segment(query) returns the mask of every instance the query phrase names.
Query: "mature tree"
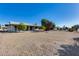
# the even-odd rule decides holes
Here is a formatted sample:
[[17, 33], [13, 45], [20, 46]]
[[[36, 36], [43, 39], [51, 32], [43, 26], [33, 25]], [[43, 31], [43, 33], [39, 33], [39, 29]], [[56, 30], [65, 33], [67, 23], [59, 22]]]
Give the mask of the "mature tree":
[[49, 21], [46, 19], [42, 19], [41, 22], [42, 27], [43, 27], [47, 28], [44, 30], [47, 30], [48, 25], [47, 27]]
[[46, 30], [49, 30], [54, 29], [55, 25], [54, 23], [46, 19], [42, 19], [41, 21], [41, 25], [46, 27]]
[[56, 26], [54, 22], [51, 22], [51, 29], [54, 29]]
[[37, 23], [34, 23], [34, 26], [36, 26], [32, 29], [36, 29], [37, 27]]
[[56, 27], [58, 31], [59, 29], [61, 32], [62, 28], [58, 26]]
[[72, 27], [73, 31], [77, 31], [78, 28], [79, 30], [79, 25], [75, 25], [73, 26]]
[[69, 30], [67, 29], [69, 28], [64, 25], [62, 29], [65, 30]]
[[46, 19], [42, 19], [41, 22], [42, 26], [46, 26], [46, 23], [49, 21]]
[[34, 23], [34, 26], [37, 26], [37, 23]]
[[0, 25], [0, 30], [1, 28], [1, 23]]
[[20, 23], [17, 27], [18, 27], [18, 30], [23, 30], [23, 31], [27, 29], [27, 27], [24, 23]]
[[73, 29], [72, 28], [68, 28], [69, 33], [70, 32], [73, 32]]

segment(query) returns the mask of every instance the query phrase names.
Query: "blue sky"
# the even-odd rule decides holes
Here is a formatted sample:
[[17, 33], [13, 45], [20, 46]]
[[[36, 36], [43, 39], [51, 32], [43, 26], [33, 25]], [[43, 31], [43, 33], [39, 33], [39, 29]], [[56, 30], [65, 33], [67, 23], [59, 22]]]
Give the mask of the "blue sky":
[[75, 24], [79, 24], [79, 4], [74, 4], [62, 3], [64, 4], [58, 3], [60, 4], [56, 3], [28, 3], [30, 4], [26, 3], [25, 4], [23, 3], [24, 4], [20, 3], [19, 4], [17, 3], [18, 4], [11, 3], [7, 4], [9, 3], [5, 4], [4, 2], [4, 4], [0, 4], [0, 24], [4, 24], [10, 22], [8, 21], [22, 22], [31, 23], [32, 24], [37, 23], [39, 26], [41, 23], [41, 19], [44, 18], [45, 18], [51, 21], [56, 23], [57, 26], [61, 26], [66, 25], [67, 26], [71, 26]]

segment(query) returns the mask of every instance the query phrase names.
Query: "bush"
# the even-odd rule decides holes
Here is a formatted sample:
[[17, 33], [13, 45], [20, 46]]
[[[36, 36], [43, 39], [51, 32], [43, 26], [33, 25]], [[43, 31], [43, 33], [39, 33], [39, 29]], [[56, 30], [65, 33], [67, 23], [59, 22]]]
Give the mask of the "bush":
[[44, 26], [42, 26], [41, 29], [46, 30], [46, 27]]
[[79, 27], [78, 23], [77, 25], [72, 26], [72, 28], [74, 31], [78, 31], [77, 30]]
[[23, 31], [27, 29], [27, 26], [25, 24], [21, 23], [18, 25], [18, 30], [23, 30]]
[[72, 32], [73, 32], [73, 29], [71, 28], [67, 31]]

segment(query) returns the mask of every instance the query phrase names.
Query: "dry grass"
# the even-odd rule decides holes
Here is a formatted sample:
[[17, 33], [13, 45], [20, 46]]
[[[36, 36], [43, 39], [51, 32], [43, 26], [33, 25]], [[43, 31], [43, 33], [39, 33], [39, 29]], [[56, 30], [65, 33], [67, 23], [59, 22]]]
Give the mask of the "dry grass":
[[54, 55], [58, 55], [57, 50], [58, 49], [61, 47], [59, 46], [65, 44], [72, 45], [74, 42], [72, 38], [77, 37], [79, 36], [79, 33], [66, 32], [60, 31], [49, 31], [48, 33], [46, 32], [32, 32], [26, 31], [28, 32], [18, 33], [0, 33], [0, 55], [5, 55], [3, 56], [7, 55], [6, 56], [8, 55], [11, 56], [9, 55], [14, 56], [19, 56], [17, 55], [22, 56], [37, 56], [35, 55], [40, 56], [45, 56], [43, 55], [49, 56]]

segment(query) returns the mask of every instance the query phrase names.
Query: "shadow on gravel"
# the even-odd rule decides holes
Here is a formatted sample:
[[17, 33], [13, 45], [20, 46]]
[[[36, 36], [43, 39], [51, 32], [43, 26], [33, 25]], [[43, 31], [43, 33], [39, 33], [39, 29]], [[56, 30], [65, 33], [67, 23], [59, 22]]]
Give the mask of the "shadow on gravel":
[[79, 37], [75, 38], [73, 38], [73, 40], [79, 42]]
[[0, 31], [0, 33], [20, 33], [18, 32], [12, 32], [4, 31]]
[[79, 38], [73, 38], [74, 42], [74, 44], [72, 45], [63, 45], [59, 46], [63, 49], [58, 49], [58, 54], [61, 56], [79, 56], [79, 45], [76, 43], [79, 43]]
[[75, 45], [74, 46], [72, 45], [62, 45], [60, 46], [64, 49], [60, 50], [62, 49], [58, 49], [58, 52], [60, 56], [79, 56], [79, 46]]

